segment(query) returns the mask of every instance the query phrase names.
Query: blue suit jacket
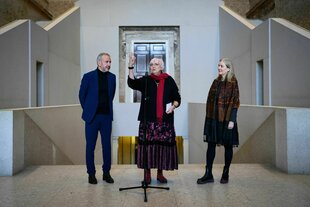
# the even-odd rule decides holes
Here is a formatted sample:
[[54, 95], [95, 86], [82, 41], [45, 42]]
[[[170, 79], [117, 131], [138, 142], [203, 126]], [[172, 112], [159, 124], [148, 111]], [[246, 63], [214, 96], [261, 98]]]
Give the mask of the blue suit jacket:
[[[98, 93], [99, 88], [98, 85], [98, 74], [97, 69], [94, 70], [89, 72], [83, 75], [83, 76], [80, 87], [79, 94], [79, 98], [82, 109], [83, 109], [82, 118], [85, 122], [91, 122], [95, 116], [98, 105], [98, 98], [99, 100]], [[116, 77], [113, 73], [109, 72], [108, 73], [108, 98], [109, 102], [110, 112], [109, 116], [111, 117], [111, 120], [113, 120], [113, 101], [115, 93], [116, 87]]]

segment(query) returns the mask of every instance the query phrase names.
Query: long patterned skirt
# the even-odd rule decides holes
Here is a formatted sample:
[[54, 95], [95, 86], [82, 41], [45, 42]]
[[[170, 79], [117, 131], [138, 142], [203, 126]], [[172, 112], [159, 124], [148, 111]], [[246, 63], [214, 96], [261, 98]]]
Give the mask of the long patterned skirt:
[[[140, 121], [139, 130], [139, 139], [137, 153], [137, 164], [138, 168], [144, 168], [144, 157], [146, 157], [146, 164], [147, 169], [156, 168], [162, 170], [171, 170], [178, 169], [178, 163], [177, 150], [175, 137], [175, 131], [173, 123], [169, 123], [161, 122], [163, 123], [154, 122], [150, 122], [146, 123], [146, 130], [145, 128], [146, 134], [146, 142], [144, 139], [144, 123]], [[146, 154], [144, 154], [144, 149], [146, 149]]]

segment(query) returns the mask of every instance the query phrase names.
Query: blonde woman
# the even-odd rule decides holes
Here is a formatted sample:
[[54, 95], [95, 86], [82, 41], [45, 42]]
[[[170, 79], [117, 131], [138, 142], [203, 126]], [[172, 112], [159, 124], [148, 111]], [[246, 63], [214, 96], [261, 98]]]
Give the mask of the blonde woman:
[[206, 155], [206, 170], [204, 175], [197, 180], [197, 184], [203, 184], [211, 182], [214, 182], [212, 171], [213, 162], [215, 157], [216, 145], [223, 145], [225, 148], [225, 164], [220, 182], [220, 183], [225, 184], [229, 182], [229, 169], [233, 156], [233, 147], [239, 145], [237, 122], [237, 112], [240, 104], [238, 83], [235, 75], [233, 69], [232, 61], [227, 58], [221, 58], [218, 64], [218, 77], [213, 82], [210, 88], [207, 100], [206, 109], [206, 113], [204, 129], [204, 141], [208, 143], [208, 147]]

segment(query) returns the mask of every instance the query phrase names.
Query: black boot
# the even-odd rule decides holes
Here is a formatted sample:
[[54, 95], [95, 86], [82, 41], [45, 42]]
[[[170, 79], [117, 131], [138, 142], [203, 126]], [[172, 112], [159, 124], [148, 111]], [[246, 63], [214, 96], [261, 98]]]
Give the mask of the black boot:
[[220, 183], [225, 184], [227, 184], [229, 181], [229, 168], [225, 167], [224, 167], [222, 176], [220, 182]]
[[197, 180], [197, 184], [202, 184], [214, 182], [214, 179], [212, 173], [212, 168], [211, 170], [207, 168], [207, 167], [206, 165], [206, 170], [204, 176], [200, 178]]

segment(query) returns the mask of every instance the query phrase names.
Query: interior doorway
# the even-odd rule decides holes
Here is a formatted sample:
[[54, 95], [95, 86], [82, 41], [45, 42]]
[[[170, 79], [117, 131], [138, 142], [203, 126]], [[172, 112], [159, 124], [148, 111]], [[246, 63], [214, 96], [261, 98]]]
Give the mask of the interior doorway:
[[264, 105], [264, 68], [264, 64], [263, 60], [261, 60], [256, 62], [256, 104], [259, 105]]
[[44, 73], [44, 64], [41, 62], [37, 61], [36, 64], [36, 105], [34, 106], [39, 107], [44, 106]]

